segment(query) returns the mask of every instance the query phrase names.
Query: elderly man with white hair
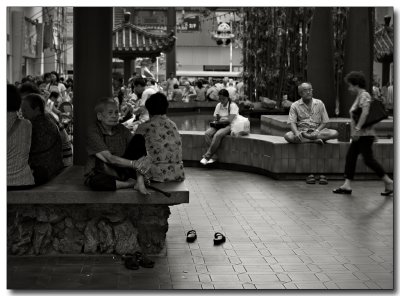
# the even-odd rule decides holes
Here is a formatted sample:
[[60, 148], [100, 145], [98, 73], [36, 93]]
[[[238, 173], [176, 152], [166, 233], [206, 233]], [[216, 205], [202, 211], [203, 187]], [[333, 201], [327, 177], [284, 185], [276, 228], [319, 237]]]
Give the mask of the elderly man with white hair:
[[197, 97], [196, 92], [193, 86], [192, 87], [189, 81], [187, 81], [184, 83], [183, 94], [182, 93], [184, 102], [189, 102], [192, 98], [192, 100]]
[[291, 131], [285, 134], [284, 137], [290, 143], [308, 143], [312, 142], [322, 144], [327, 140], [338, 138], [338, 133], [336, 130], [324, 128], [329, 121], [329, 118], [323, 102], [319, 99], [313, 98], [313, 91], [311, 83], [305, 82], [298, 86], [298, 91], [301, 98], [292, 104], [289, 113], [288, 123], [290, 123]]

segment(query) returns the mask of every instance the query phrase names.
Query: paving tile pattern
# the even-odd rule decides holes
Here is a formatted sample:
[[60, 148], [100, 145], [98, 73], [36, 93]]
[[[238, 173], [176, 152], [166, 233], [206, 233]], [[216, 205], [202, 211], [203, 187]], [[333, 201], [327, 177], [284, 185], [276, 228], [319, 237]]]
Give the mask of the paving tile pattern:
[[[109, 256], [8, 257], [7, 275], [8, 289], [131, 289], [135, 290], [160, 289], [314, 289], [318, 290], [357, 289], [393, 289], [393, 197], [385, 198], [380, 196], [382, 184], [377, 181], [355, 181], [352, 196], [336, 195], [330, 191], [339, 185], [340, 181], [329, 181], [329, 185], [309, 185], [302, 181], [277, 181], [264, 176], [232, 171], [187, 168], [187, 181], [190, 192], [190, 203], [171, 207], [167, 237], [166, 256], [151, 257], [156, 263], [153, 269], [126, 270], [118, 256]], [[218, 231], [226, 234], [227, 241], [219, 246], [213, 246], [213, 234]], [[185, 242], [186, 231], [196, 229], [198, 238], [194, 243], [189, 244]]]

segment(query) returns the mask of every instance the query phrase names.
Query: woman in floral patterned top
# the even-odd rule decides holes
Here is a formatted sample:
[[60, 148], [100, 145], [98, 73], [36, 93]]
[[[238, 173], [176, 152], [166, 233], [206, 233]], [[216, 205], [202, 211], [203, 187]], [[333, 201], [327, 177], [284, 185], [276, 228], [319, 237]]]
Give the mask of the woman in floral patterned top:
[[160, 182], [175, 181], [183, 181], [185, 177], [182, 159], [182, 140], [175, 123], [166, 116], [166, 114], [168, 107], [168, 102], [166, 96], [159, 92], [150, 96], [147, 100], [145, 104], [150, 116], [150, 121], [144, 123], [139, 126], [135, 134], [141, 134], [145, 138], [145, 142], [147, 153], [152, 159], [152, 165], [150, 171], [152, 181]]

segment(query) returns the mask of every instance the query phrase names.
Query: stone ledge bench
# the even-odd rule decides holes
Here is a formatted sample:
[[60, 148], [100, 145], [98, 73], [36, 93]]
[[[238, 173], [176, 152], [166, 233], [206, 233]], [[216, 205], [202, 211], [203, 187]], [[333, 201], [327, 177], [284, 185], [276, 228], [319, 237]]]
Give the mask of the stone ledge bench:
[[[262, 133], [267, 135], [282, 136], [287, 132], [290, 131], [290, 124], [287, 123], [288, 115], [262, 115], [260, 119], [261, 123], [261, 129]], [[378, 136], [384, 138], [393, 138], [394, 134], [394, 128], [393, 117], [389, 117], [389, 118], [382, 121], [375, 125], [375, 130]], [[326, 127], [337, 130], [340, 130], [339, 126], [349, 122], [349, 118], [332, 117]]]
[[[311, 173], [327, 175], [331, 178], [343, 179], [345, 160], [349, 142], [340, 142], [336, 140], [330, 140], [323, 145], [313, 144], [288, 144], [282, 136], [275, 136], [255, 134], [251, 134], [247, 136], [238, 137], [226, 136], [222, 141], [218, 154], [219, 161], [211, 166], [216, 168], [248, 171], [266, 175], [278, 179], [302, 179]], [[204, 132], [194, 131], [180, 131], [183, 143], [183, 159], [186, 166], [202, 166], [199, 162], [207, 148], [204, 138]], [[383, 166], [387, 173], [392, 174], [394, 166], [393, 139], [380, 139], [373, 147], [376, 158]], [[365, 166], [360, 155], [356, 170], [356, 179], [376, 179], [374, 172]]]
[[175, 182], [152, 184], [154, 186], [170, 193], [172, 197], [167, 197], [160, 193], [150, 190], [151, 196], [145, 196], [132, 189], [124, 189], [112, 192], [106, 191], [92, 191], [83, 184], [83, 166], [71, 166], [65, 170], [48, 183], [29, 190], [13, 191], [7, 191], [7, 251], [9, 255], [46, 255], [69, 254], [121, 254], [132, 253], [139, 249], [148, 254], [158, 254], [164, 249], [166, 233], [168, 229], [169, 206], [176, 205], [189, 202], [189, 192], [184, 182]]

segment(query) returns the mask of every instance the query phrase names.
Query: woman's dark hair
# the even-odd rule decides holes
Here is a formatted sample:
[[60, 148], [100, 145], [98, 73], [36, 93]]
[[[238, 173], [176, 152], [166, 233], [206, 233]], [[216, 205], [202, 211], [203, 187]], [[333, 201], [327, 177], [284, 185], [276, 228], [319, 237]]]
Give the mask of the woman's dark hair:
[[38, 94], [32, 93], [25, 96], [23, 100], [27, 101], [32, 109], [39, 107], [40, 112], [43, 114], [44, 112], [44, 101], [42, 97]]
[[46, 72], [45, 74], [44, 72], [43, 79], [45, 82], [46, 78], [51, 78], [51, 73], [50, 72]]
[[59, 74], [55, 71], [54, 71], [50, 72], [50, 73], [55, 75], [56, 77], [56, 81], [58, 84], [59, 80]]
[[22, 78], [21, 81], [21, 83], [29, 82], [34, 83], [34, 80], [32, 76], [31, 75], [27, 75], [27, 76]]
[[38, 86], [35, 84], [31, 82], [25, 82], [19, 86], [19, 91], [21, 95], [22, 96], [33, 93], [36, 94], [41, 94], [41, 92]]
[[350, 71], [344, 78], [345, 82], [359, 87], [365, 89], [366, 87], [366, 79], [364, 74], [362, 73], [364, 72], [356, 71]]
[[21, 101], [21, 97], [19, 92], [16, 86], [11, 84], [7, 84], [7, 112], [10, 112], [17, 111], [20, 109]]
[[147, 83], [146, 80], [140, 77], [138, 77], [134, 79], [133, 82], [133, 86], [137, 86], [139, 85], [145, 87]]
[[221, 89], [218, 93], [218, 95], [222, 95], [229, 98], [229, 92], [225, 89]]
[[52, 91], [49, 96], [49, 98], [54, 97], [52, 98], [58, 99], [60, 95], [58, 92]]
[[203, 84], [199, 79], [196, 83], [197, 86], [200, 90], [203, 86]]
[[163, 115], [167, 113], [167, 111], [169, 104], [167, 98], [163, 93], [159, 92], [157, 92], [149, 97], [146, 101], [145, 103], [145, 107], [146, 107], [150, 115]]
[[178, 84], [174, 84], [173, 88], [176, 89], [180, 88], [179, 87]]

